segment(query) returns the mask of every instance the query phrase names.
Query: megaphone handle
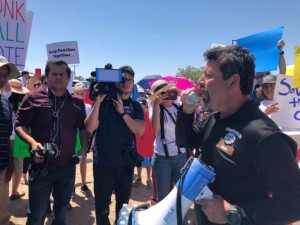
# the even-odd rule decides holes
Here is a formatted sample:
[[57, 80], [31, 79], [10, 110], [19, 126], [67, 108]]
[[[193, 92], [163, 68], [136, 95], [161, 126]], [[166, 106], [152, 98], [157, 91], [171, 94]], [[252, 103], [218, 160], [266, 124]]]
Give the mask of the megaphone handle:
[[176, 204], [177, 218], [177, 225], [182, 225], [182, 207], [181, 198], [182, 186], [183, 178], [186, 172], [187, 172], [191, 165], [193, 161], [193, 157], [190, 157], [182, 169], [181, 172], [182, 173], [179, 180], [177, 190]]
[[182, 182], [184, 174], [183, 173], [180, 177], [177, 190], [176, 203], [177, 219], [177, 225], [182, 225], [182, 207], [181, 198], [182, 186]]

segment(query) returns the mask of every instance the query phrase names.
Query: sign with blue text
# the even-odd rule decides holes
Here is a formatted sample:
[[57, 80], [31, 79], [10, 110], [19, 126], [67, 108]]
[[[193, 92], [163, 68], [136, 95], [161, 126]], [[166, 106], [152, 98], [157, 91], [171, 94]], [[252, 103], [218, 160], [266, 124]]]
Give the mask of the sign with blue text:
[[284, 75], [278, 75], [274, 95], [274, 102], [278, 103], [279, 112], [272, 113], [272, 119], [276, 122], [278, 126], [282, 127], [293, 128], [300, 128], [300, 88], [293, 88], [293, 77]]
[[31, 11], [26, 10], [26, 0], [10, 1], [5, 0], [0, 0], [0, 55], [5, 57], [10, 62], [15, 64], [19, 70], [23, 70], [25, 66], [26, 56], [27, 52], [30, 33], [33, 15]]
[[253, 35], [238, 39], [236, 44], [248, 49], [255, 57], [256, 72], [263, 72], [277, 70], [280, 50], [277, 46], [277, 42], [282, 39], [282, 35], [284, 27], [283, 26], [278, 28], [259, 33]]

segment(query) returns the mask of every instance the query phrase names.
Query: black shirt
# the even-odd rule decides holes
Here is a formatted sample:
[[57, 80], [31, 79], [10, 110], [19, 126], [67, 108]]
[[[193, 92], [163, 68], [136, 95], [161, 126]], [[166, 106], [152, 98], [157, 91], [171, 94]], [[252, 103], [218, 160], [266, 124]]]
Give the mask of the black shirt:
[[[225, 118], [221, 119], [219, 113], [214, 113], [207, 121], [201, 133], [195, 134], [191, 128], [190, 119], [191, 116], [179, 112], [179, 119], [185, 120], [185, 130], [189, 135], [193, 136], [194, 142], [190, 137], [190, 144], [197, 145], [195, 141], [201, 143], [202, 151], [202, 160], [214, 168], [216, 173], [216, 180], [210, 187], [214, 193], [222, 196], [225, 200], [242, 208], [245, 212], [248, 218], [255, 224], [286, 224], [300, 220], [300, 171], [297, 163], [295, 159], [297, 144], [289, 137], [280, 131], [276, 124], [262, 112], [258, 108], [256, 102], [250, 101], [242, 106], [237, 112]], [[204, 215], [202, 224], [213, 224]]]
[[8, 155], [10, 136], [12, 132], [12, 111], [9, 102], [5, 97], [0, 94], [0, 171], [4, 170], [8, 166], [9, 162], [9, 155]]
[[[101, 104], [99, 114], [99, 125], [96, 134], [96, 140], [94, 150], [94, 163], [104, 166], [110, 166], [114, 167], [130, 165], [134, 163], [128, 153], [123, 149], [127, 147], [134, 145], [135, 135], [131, 131], [126, 124], [124, 120], [116, 110], [114, 105], [111, 102], [111, 100], [104, 100]], [[130, 115], [132, 119], [139, 120], [144, 120], [144, 114], [140, 104], [136, 102], [130, 98], [123, 101], [124, 111]]]

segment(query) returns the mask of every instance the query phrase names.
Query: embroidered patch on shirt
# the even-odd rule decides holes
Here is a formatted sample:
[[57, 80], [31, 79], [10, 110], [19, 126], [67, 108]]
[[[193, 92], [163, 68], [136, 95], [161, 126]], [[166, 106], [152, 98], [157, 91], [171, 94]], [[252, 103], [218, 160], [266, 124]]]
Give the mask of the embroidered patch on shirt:
[[229, 155], [232, 155], [234, 151], [234, 147], [231, 145], [229, 145], [225, 144], [225, 142], [223, 138], [222, 137], [216, 145], [217, 148], [226, 153]]
[[234, 149], [233, 145], [237, 138], [241, 139], [242, 137], [242, 136], [239, 132], [234, 129], [228, 127], [224, 130], [228, 132], [224, 137], [223, 139], [222, 137], [216, 145], [216, 147], [228, 154], [231, 155], [232, 155], [235, 149]]

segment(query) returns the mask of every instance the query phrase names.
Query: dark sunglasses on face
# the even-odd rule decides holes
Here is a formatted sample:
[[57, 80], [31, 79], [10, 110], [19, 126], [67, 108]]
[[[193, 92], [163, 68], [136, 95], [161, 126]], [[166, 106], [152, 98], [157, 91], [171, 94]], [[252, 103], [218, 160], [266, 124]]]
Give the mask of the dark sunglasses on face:
[[41, 85], [41, 83], [38, 83], [34, 84], [34, 87], [40, 87]]

